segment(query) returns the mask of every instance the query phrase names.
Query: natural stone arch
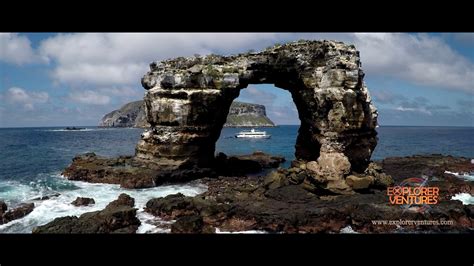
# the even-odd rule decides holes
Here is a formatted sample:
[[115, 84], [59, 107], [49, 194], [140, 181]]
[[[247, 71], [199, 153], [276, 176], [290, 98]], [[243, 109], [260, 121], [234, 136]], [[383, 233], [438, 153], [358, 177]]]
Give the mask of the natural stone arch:
[[359, 53], [354, 46], [332, 41], [300, 41], [283, 45], [278, 45], [260, 52], [249, 53], [232, 56], [211, 55], [200, 57], [179, 58], [151, 63], [149, 72], [142, 78], [142, 85], [147, 91], [144, 97], [147, 117], [152, 129], [144, 133], [136, 149], [136, 159], [171, 169], [183, 169], [195, 167], [211, 167], [214, 159], [215, 144], [219, 137], [232, 101], [238, 97], [240, 90], [251, 84], [271, 83], [290, 92], [298, 111], [301, 123], [295, 147], [295, 155], [298, 160], [309, 161], [318, 160], [313, 165], [327, 180], [341, 180], [352, 171], [361, 173], [366, 169], [377, 140], [375, 128], [377, 123], [377, 112], [371, 101], [368, 91], [363, 81], [364, 74], [361, 68]]

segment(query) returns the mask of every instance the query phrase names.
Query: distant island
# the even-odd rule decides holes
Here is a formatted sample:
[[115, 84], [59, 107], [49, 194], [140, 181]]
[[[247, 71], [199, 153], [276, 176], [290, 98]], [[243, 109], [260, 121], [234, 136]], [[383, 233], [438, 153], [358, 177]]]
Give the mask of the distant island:
[[[232, 104], [224, 127], [272, 127], [276, 126], [274, 122], [269, 119], [266, 115], [266, 110], [264, 105], [240, 102], [235, 101]], [[99, 127], [131, 127], [144, 128], [149, 127], [145, 114], [145, 110], [143, 101], [135, 101], [126, 104], [119, 109], [106, 114], [99, 122]]]

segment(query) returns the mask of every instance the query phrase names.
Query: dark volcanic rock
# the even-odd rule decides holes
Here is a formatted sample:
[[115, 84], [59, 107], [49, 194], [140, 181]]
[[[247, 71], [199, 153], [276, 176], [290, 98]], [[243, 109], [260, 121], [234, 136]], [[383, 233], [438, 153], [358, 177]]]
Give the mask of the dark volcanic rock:
[[57, 218], [48, 224], [34, 228], [32, 233], [135, 233], [141, 223], [136, 216], [136, 208], [133, 208], [134, 204], [134, 200], [125, 194], [121, 194], [118, 199], [112, 202], [104, 209], [100, 211], [85, 213], [79, 217], [71, 216]]
[[[208, 191], [195, 197], [186, 197], [180, 194], [149, 200], [146, 211], [166, 220], [175, 219], [180, 222], [173, 226], [172, 232], [213, 232], [205, 228], [217, 228], [228, 231], [263, 230], [271, 232], [302, 233], [337, 232], [349, 225], [356, 231], [363, 233], [429, 232], [459, 232], [472, 233], [474, 224], [474, 210], [472, 205], [464, 205], [459, 201], [444, 199], [424, 212], [406, 210], [397, 205], [390, 204], [385, 190], [369, 187], [364, 192], [350, 195], [341, 195], [315, 194], [307, 191], [304, 182], [284, 181], [290, 176], [305, 172], [289, 169], [281, 169], [265, 177], [222, 177], [202, 180], [209, 186]], [[402, 158], [403, 164], [397, 164], [400, 174], [393, 167], [389, 174], [399, 177], [406, 171], [404, 165], [410, 166], [413, 173], [422, 173], [424, 165], [432, 165], [429, 155], [424, 160], [419, 157]], [[463, 164], [464, 160], [438, 159], [447, 163], [444, 166], [454, 170], [469, 170], [471, 166]], [[434, 174], [442, 193], [446, 193], [445, 189], [449, 188], [451, 182], [458, 183], [447, 176]], [[392, 224], [383, 224], [386, 221], [405, 221], [399, 226]], [[396, 159], [391, 159], [384, 163], [396, 163]], [[351, 178], [353, 183], [361, 181]], [[365, 188], [365, 183], [357, 185]], [[440, 224], [444, 221], [452, 224]], [[278, 180], [278, 185], [272, 185]], [[430, 221], [434, 224], [425, 224]]]
[[214, 177], [217, 175], [242, 175], [259, 172], [264, 168], [268, 168], [277, 167], [280, 163], [284, 161], [283, 157], [269, 155], [262, 152], [256, 152], [250, 155], [234, 156], [228, 157], [224, 154], [218, 155], [214, 163], [214, 169], [208, 168], [187, 168], [183, 169], [166, 167], [160, 168], [153, 164], [148, 164], [130, 157], [107, 158], [98, 156], [92, 152], [74, 157], [72, 162], [62, 173], [67, 179], [98, 183], [106, 183], [119, 184], [125, 188], [143, 188], [152, 187], [166, 183], [177, 182], [182, 182], [205, 177]]
[[87, 153], [89, 154], [79, 155], [74, 158], [72, 164], [65, 169], [62, 174], [67, 178], [71, 180], [76, 180], [94, 183], [104, 183], [119, 184], [125, 188], [142, 188], [153, 187], [168, 182], [182, 182], [213, 175], [211, 169], [157, 169], [141, 162], [135, 161], [133, 157], [106, 158], [97, 156], [93, 153]]
[[118, 199], [109, 203], [106, 207], [106, 209], [115, 208], [117, 208], [123, 206], [134, 207], [135, 203], [134, 199], [127, 194], [123, 193], [119, 195]]
[[445, 156], [437, 154], [431, 155], [418, 155], [407, 157], [392, 157], [384, 159], [382, 162], [383, 169], [386, 173], [391, 175], [396, 183], [400, 183], [405, 179], [413, 177], [420, 177], [427, 178], [430, 185], [440, 187], [441, 198], [449, 199], [454, 195], [458, 193], [467, 193], [474, 194], [474, 182], [463, 179], [451, 174], [445, 173], [445, 171], [461, 173], [467, 173], [474, 172], [474, 164], [472, 164], [470, 159], [461, 157]]
[[34, 203], [24, 203], [17, 207], [6, 212], [7, 208], [6, 204], [2, 202], [0, 202], [1, 203], [3, 203], [1, 207], [3, 214], [4, 215], [0, 215], [0, 224], [8, 223], [9, 222], [18, 219], [22, 218], [32, 212], [35, 206]]
[[158, 198], [152, 199], [147, 202], [145, 210], [157, 216], [164, 217], [167, 219], [174, 219], [186, 215], [195, 214], [195, 207], [190, 197], [185, 197], [183, 194], [179, 193], [177, 194], [173, 194], [162, 198]]
[[7, 210], [7, 206], [5, 202], [4, 201], [0, 201], [0, 216], [1, 218], [6, 211]]
[[197, 215], [192, 215], [190, 216], [186, 216], [179, 218], [176, 222], [172, 224], [171, 229], [171, 233], [202, 233], [203, 225], [204, 225], [202, 216]]
[[53, 194], [37, 197], [32, 199], [32, 201], [39, 201], [48, 200], [54, 197], [57, 197], [61, 195], [60, 193], [53, 193]]
[[[77, 197], [71, 204], [75, 206], [85, 206], [93, 204], [95, 204], [95, 200], [93, 198]], [[132, 206], [133, 208], [133, 205]]]
[[257, 151], [249, 155], [231, 156], [229, 157], [223, 153], [219, 153], [216, 158], [215, 167], [217, 174], [223, 176], [236, 176], [248, 174], [257, 173], [261, 171], [265, 168], [274, 168], [278, 167], [281, 163], [285, 161], [284, 157], [278, 156], [274, 156], [264, 153], [260, 151]]

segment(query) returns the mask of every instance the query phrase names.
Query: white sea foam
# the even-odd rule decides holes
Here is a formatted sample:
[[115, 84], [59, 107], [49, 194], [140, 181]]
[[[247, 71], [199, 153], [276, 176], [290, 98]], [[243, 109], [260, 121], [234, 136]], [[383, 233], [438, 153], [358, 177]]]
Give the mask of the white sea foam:
[[466, 173], [460, 174], [457, 172], [446, 171], [443, 173], [455, 175], [456, 177], [464, 179], [468, 181], [474, 181], [474, 175], [472, 174], [468, 174]]
[[458, 200], [460, 201], [465, 205], [470, 205], [474, 204], [474, 196], [468, 193], [459, 193], [455, 195], [450, 199], [454, 200]]
[[[159, 225], [165, 223], [154, 217], [144, 212], [144, 208], [147, 201], [153, 198], [166, 196], [170, 194], [181, 193], [187, 196], [193, 196], [202, 193], [207, 190], [206, 186], [197, 182], [177, 185], [169, 185], [137, 190], [120, 188], [120, 185], [106, 184], [95, 184], [78, 181], [69, 181], [63, 179], [63, 182], [70, 182], [78, 188], [73, 190], [60, 191], [60, 195], [47, 200], [39, 201], [34, 201], [35, 207], [33, 211], [25, 217], [0, 226], [0, 233], [30, 233], [34, 227], [45, 224], [59, 217], [68, 216], [79, 216], [86, 212], [101, 210], [109, 203], [117, 198], [122, 193], [126, 193], [135, 199], [135, 207], [138, 208], [137, 217], [141, 220], [142, 224], [138, 230], [139, 233], [154, 232], [167, 232], [170, 230], [164, 229], [160, 229]], [[3, 184], [3, 189], [0, 193], [0, 198], [5, 199], [8, 204], [14, 202], [24, 202], [39, 196], [46, 195], [45, 191], [40, 191], [33, 186], [17, 184], [13, 187], [5, 187], [12, 184]], [[95, 205], [76, 207], [70, 204], [70, 203], [78, 197], [89, 197], [95, 199]]]
[[345, 227], [340, 230], [340, 233], [343, 234], [359, 234], [358, 232], [354, 231], [350, 225], [349, 225]]
[[238, 231], [231, 232], [229, 231], [222, 231], [218, 228], [216, 228], [216, 232], [214, 233], [227, 234], [265, 234], [268, 232], [260, 230], [256, 230]]

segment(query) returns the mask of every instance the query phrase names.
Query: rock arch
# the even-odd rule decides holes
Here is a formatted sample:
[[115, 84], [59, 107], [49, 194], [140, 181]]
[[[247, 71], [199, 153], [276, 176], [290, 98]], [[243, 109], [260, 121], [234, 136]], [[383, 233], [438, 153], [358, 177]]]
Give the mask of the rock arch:
[[351, 172], [362, 172], [366, 169], [377, 140], [375, 128], [377, 123], [377, 112], [371, 101], [367, 88], [363, 81], [364, 73], [361, 68], [359, 53], [354, 46], [332, 41], [300, 41], [281, 45], [277, 45], [260, 52], [254, 52], [230, 56], [222, 56], [214, 55], [179, 58], [151, 63], [149, 72], [142, 78], [142, 85], [147, 91], [144, 98], [146, 109], [147, 119], [152, 129], [144, 133], [136, 148], [136, 159], [173, 169], [183, 169], [195, 167], [211, 167], [214, 157], [215, 145], [224, 124], [232, 101], [250, 84], [271, 83], [290, 92], [297, 107], [301, 123], [295, 147], [297, 159], [305, 161], [316, 161], [314, 166], [329, 179], [339, 180]]

